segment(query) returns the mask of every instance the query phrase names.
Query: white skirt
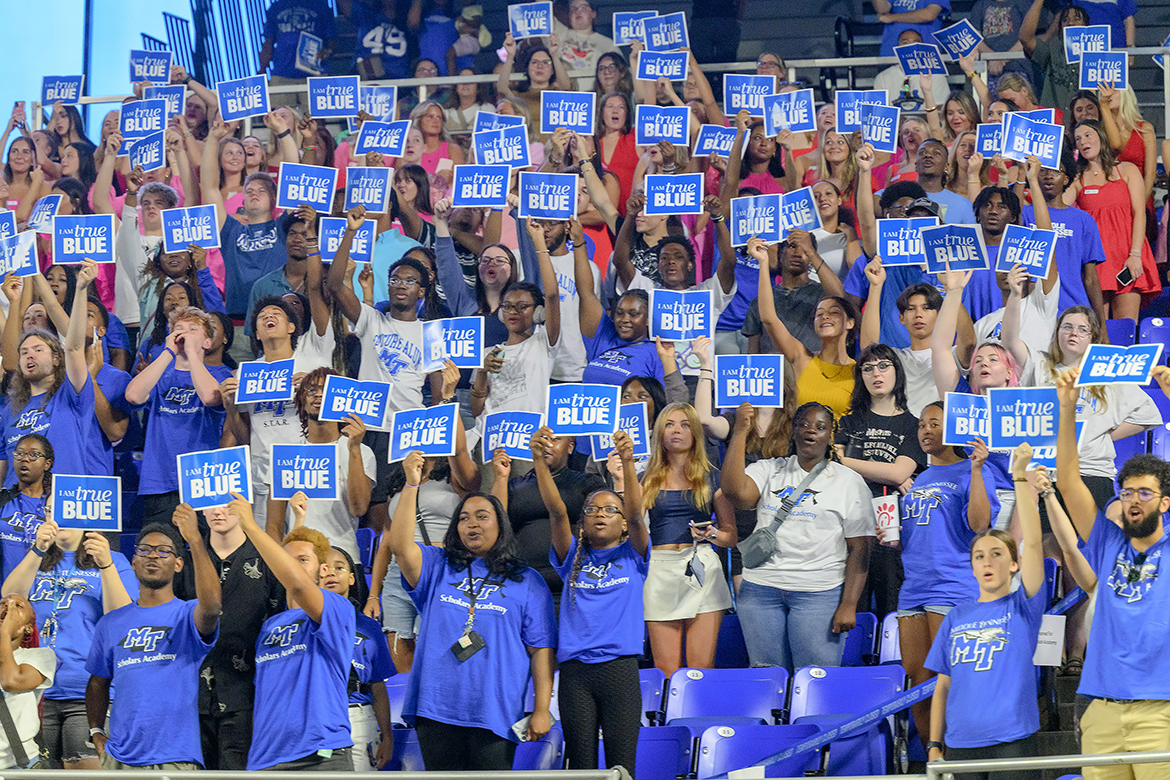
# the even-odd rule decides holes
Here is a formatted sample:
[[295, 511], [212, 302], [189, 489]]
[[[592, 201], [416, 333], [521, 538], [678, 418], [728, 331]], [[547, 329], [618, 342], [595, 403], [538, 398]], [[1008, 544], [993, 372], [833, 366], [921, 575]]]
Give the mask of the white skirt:
[[697, 549], [697, 554], [704, 567], [704, 581], [701, 587], [695, 577], [686, 575], [686, 568], [694, 553], [692, 549], [676, 550], [651, 550], [649, 566], [643, 593], [645, 621], [669, 621], [690, 619], [701, 613], [722, 611], [732, 607], [732, 599], [718, 555], [710, 544], [701, 544]]

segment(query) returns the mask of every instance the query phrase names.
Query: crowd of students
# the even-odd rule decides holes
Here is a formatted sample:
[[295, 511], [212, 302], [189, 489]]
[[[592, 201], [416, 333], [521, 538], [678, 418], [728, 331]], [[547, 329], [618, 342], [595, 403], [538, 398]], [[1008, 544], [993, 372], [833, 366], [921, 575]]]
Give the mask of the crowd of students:
[[[679, 96], [669, 82], [634, 82], [627, 59], [593, 30], [589, 0], [569, 6], [580, 49], [554, 40], [519, 47], [506, 35], [497, 102], [468, 84], [415, 107], [404, 158], [352, 157], [349, 136], [287, 104], [265, 116], [266, 141], [220, 119], [214, 92], [175, 66], [171, 82], [188, 86], [186, 109], [167, 129], [167, 166], [158, 172], [129, 171], [113, 111], [93, 143], [75, 106], [54, 104], [46, 129], [31, 129], [18, 105], [5, 132], [4, 201], [22, 230], [40, 197], [62, 194], [61, 214], [113, 213], [117, 218], [116, 263], [53, 264], [51, 236], [38, 234], [39, 272], [3, 280], [1, 353], [7, 397], [0, 411], [5, 489], [0, 495], [0, 687], [15, 726], [0, 735], [0, 764], [12, 766], [250, 769], [375, 769], [390, 762], [393, 745], [386, 679], [411, 671], [403, 719], [416, 730], [428, 770], [510, 769], [517, 741], [548, 733], [555, 669], [569, 768], [596, 768], [600, 726], [608, 765], [634, 770], [641, 704], [637, 670], [647, 637], [652, 663], [664, 672], [713, 666], [723, 613], [737, 609], [752, 665], [837, 666], [858, 611], [897, 615], [903, 664], [913, 684], [940, 676], [934, 698], [912, 708], [931, 759], [1036, 755], [1039, 724], [1032, 663], [1043, 603], [1043, 557], [1058, 557], [1095, 603], [1095, 618], [1074, 613], [1065, 653], [1091, 702], [1081, 720], [1086, 753], [1170, 748], [1163, 654], [1167, 584], [1159, 584], [1163, 513], [1170, 508], [1170, 465], [1146, 455], [1115, 468], [1115, 442], [1163, 423], [1151, 396], [1131, 385], [1074, 387], [1076, 369], [1090, 344], [1106, 343], [1105, 317], [1133, 317], [1162, 288], [1151, 244], [1152, 137], [1130, 90], [1073, 94], [1061, 168], [981, 158], [970, 139], [976, 123], [1039, 104], [1029, 80], [1012, 70], [991, 83], [949, 93], [940, 112], [929, 77], [922, 78], [924, 116], [905, 115], [895, 156], [837, 132], [832, 102], [819, 107], [817, 132], [769, 137], [747, 111], [727, 117], [696, 62]], [[537, 169], [579, 175], [577, 218], [519, 220], [512, 209], [454, 209], [447, 191], [477, 111], [525, 116]], [[1046, 279], [1022, 270], [929, 273], [917, 266], [882, 267], [877, 220], [919, 216], [981, 226], [992, 269], [1008, 224], [1056, 230], [1056, 256]], [[541, 428], [531, 436], [530, 460], [484, 450], [482, 420], [493, 411], [545, 412], [548, 386], [565, 381], [620, 386], [622, 402], [647, 405], [648, 456], [619, 430], [608, 458], [594, 461], [587, 441]], [[331, 263], [322, 262], [318, 212], [275, 209], [281, 162], [394, 167], [394, 187], [369, 263], [354, 263], [349, 250], [367, 215], [333, 201], [347, 228]], [[1061, 402], [1058, 484], [1024, 444], [1010, 458], [976, 437], [960, 448], [944, 444], [946, 393], [1055, 385]], [[328, 375], [389, 383], [390, 412], [458, 402], [455, 455], [390, 461], [388, 432], [319, 418]], [[53, 474], [120, 475], [127, 499], [121, 526], [137, 538], [129, 561], [101, 534], [62, 527], [49, 510]], [[180, 501], [176, 455], [250, 444], [253, 497], [199, 513]], [[823, 228], [734, 248], [728, 226], [732, 198], [788, 191], [810, 185]], [[689, 104], [696, 122], [735, 127], [730, 157], [701, 158], [667, 142], [637, 148], [630, 122], [635, 102]], [[716, 408], [714, 355], [775, 352], [786, 357], [781, 408]], [[272, 496], [272, 444], [335, 444], [340, 499]], [[596, 70], [597, 134], [536, 133], [540, 96], [588, 60]], [[423, 370], [423, 322], [449, 316], [483, 316], [485, 361], [479, 370]], [[712, 337], [677, 343], [650, 337], [650, 291], [710, 290], [718, 322]], [[356, 67], [367, 77], [407, 76], [392, 4], [338, 3], [363, 31]], [[323, 3], [314, 23], [305, 0], [280, 0], [270, 9], [263, 62], [273, 84], [295, 84], [286, 37], [299, 24], [333, 24]], [[214, 205], [221, 249], [163, 252], [161, 211], [196, 204]], [[646, 215], [645, 174], [704, 173], [702, 216]], [[293, 401], [237, 404], [238, 362], [295, 360]], [[465, 10], [454, 38], [433, 70], [453, 69], [483, 31]], [[897, 495], [902, 523], [897, 539], [878, 527], [873, 500]], [[382, 532], [367, 583], [356, 536], [361, 525]], [[780, 57], [763, 54], [756, 69], [790, 90]], [[1156, 382], [1170, 396], [1170, 369], [1158, 368]]]

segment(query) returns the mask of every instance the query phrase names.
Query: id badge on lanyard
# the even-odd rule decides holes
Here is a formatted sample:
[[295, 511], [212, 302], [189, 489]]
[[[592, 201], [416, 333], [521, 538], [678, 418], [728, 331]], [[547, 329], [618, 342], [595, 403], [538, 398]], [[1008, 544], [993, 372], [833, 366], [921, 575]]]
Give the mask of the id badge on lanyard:
[[[481, 650], [486, 647], [486, 643], [480, 635], [473, 629], [474, 623], [476, 601], [480, 592], [487, 581], [486, 575], [480, 582], [478, 586], [471, 591], [469, 598], [468, 616], [461, 637], [450, 647], [451, 651], [459, 662], [464, 662]], [[469, 579], [471, 576], [471, 571], [469, 567]]]

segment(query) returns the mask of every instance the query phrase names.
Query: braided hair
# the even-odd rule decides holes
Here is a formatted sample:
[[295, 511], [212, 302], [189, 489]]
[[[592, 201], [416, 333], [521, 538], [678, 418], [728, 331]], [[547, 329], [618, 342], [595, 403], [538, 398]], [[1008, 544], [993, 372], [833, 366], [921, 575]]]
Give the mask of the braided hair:
[[834, 444], [838, 435], [838, 422], [833, 410], [823, 403], [816, 401], [810, 401], [798, 407], [793, 416], [793, 431], [789, 449], [790, 453], [796, 454], [796, 433], [797, 423], [806, 415], [817, 410], [825, 411], [831, 422], [831, 434], [825, 455], [827, 461], [839, 461]]
[[[579, 524], [577, 539], [577, 546], [575, 552], [570, 575], [568, 579], [567, 584], [570, 589], [570, 611], [575, 610], [579, 575], [584, 557], [583, 550], [587, 549], [593, 551], [585, 537], [584, 530], [586, 525], [582, 520]], [[588, 494], [583, 505], [588, 507], [596, 496], [607, 493], [614, 496], [620, 503], [621, 497], [614, 491], [607, 489], [601, 489]], [[629, 536], [628, 529], [622, 532], [621, 542], [625, 541]]]

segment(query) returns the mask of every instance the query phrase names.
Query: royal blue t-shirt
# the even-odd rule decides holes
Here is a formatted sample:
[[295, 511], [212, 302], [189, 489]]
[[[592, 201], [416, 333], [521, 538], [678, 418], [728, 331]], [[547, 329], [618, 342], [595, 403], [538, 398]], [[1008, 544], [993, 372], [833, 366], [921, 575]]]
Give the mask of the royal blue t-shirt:
[[[85, 668], [95, 634], [96, 625], [103, 615], [103, 592], [100, 571], [96, 568], [78, 569], [75, 565], [75, 551], [64, 551], [62, 560], [49, 572], [38, 572], [28, 598], [35, 611], [37, 624], [41, 629], [40, 646], [52, 648], [57, 658], [57, 670], [53, 684], [45, 693], [45, 698], [53, 700], [84, 699], [90, 675]], [[131, 599], [138, 599], [139, 583], [124, 555], [119, 552], [111, 552], [112, 561]]]
[[125, 764], [139, 766], [178, 762], [192, 762], [203, 766], [198, 714], [198, 676], [203, 660], [218, 638], [218, 627], [209, 642], [199, 635], [193, 613], [199, 602], [173, 599], [164, 604], [145, 608], [135, 603], [110, 612], [98, 621], [85, 669], [91, 675], [111, 680], [117, 694], [112, 700], [109, 737], [105, 747], [110, 756]]
[[1090, 25], [1109, 25], [1111, 29], [1111, 43], [1114, 49], [1124, 48], [1126, 44], [1125, 19], [1137, 14], [1137, 5], [1135, 0], [1083, 0], [1077, 4], [1087, 11]]
[[282, 220], [274, 220], [253, 225], [245, 225], [230, 216], [225, 219], [221, 234], [221, 250], [225, 272], [226, 313], [237, 319], [246, 319], [250, 290], [258, 279], [282, 267], [287, 260], [286, 235]]
[[584, 337], [588, 361], [581, 382], [621, 386], [630, 376], [649, 376], [664, 381], [664, 370], [653, 341], [646, 339], [631, 342], [619, 338], [607, 312], [602, 317], [594, 337]]
[[[131, 379], [129, 374], [105, 363], [99, 370], [96, 379], [97, 384], [111, 406], [122, 409], [126, 406], [124, 398], [125, 389]], [[91, 462], [103, 464], [103, 474], [113, 474], [114, 460], [114, 445], [106, 436], [99, 423], [96, 427], [100, 436], [87, 440], [88, 457]]]
[[295, 67], [296, 51], [301, 31], [320, 37], [324, 42], [336, 36], [333, 12], [324, 0], [276, 0], [266, 13], [263, 30], [265, 39], [275, 43], [271, 67], [271, 75], [289, 78], [305, 78], [306, 74]]
[[956, 748], [975, 748], [1016, 741], [1040, 730], [1033, 659], [1045, 603], [1045, 588], [1029, 599], [1021, 587], [1008, 595], [990, 602], [973, 601], [959, 605], [944, 618], [925, 663], [927, 669], [950, 676], [951, 683], [947, 699], [945, 744]]
[[[925, 272], [918, 266], [895, 266], [885, 269], [887, 277], [880, 294], [880, 341], [894, 348], [905, 349], [911, 346], [910, 335], [900, 321], [897, 305], [897, 298], [906, 287], [923, 282], [939, 287], [935, 275]], [[868, 278], [865, 274], [865, 268], [871, 258], [861, 256], [851, 266], [843, 284], [846, 293], [860, 298], [864, 307], [867, 299], [870, 287]]]
[[[739, 331], [742, 327], [751, 302], [757, 298], [759, 275], [759, 262], [737, 247], [735, 268], [736, 290], [728, 304], [719, 317], [716, 326], [717, 331]], [[720, 258], [720, 252], [716, 246], [713, 261], [717, 266]]]
[[[139, 490], [141, 495], [153, 495], [178, 490], [177, 455], [218, 448], [225, 418], [223, 407], [206, 407], [194, 388], [189, 371], [176, 369], [172, 360], [151, 392], [149, 404], [150, 417], [147, 427]], [[217, 381], [221, 382], [232, 375], [232, 370], [226, 366], [207, 366], [208, 370]]]
[[963, 292], [963, 303], [974, 322], [989, 314], [1005, 306], [1004, 294], [998, 283], [995, 271], [1000, 245], [987, 244], [986, 249], [989, 265], [988, 269], [972, 271], [970, 279]]
[[[389, 18], [382, 12], [380, 3], [374, 8], [362, 2], [357, 2], [352, 5], [351, 21], [358, 30], [356, 39], [355, 60], [359, 61], [374, 57], [380, 57], [387, 78], [405, 78], [409, 76], [410, 55], [410, 40], [406, 25], [399, 20]], [[445, 60], [445, 51], [442, 59], [436, 60], [436, 64]]]
[[1164, 535], [1142, 554], [1137, 552], [1122, 530], [1099, 512], [1087, 542], [1082, 551], [1098, 577], [1097, 602], [1078, 693], [1092, 697], [1170, 701], [1170, 653], [1166, 652], [1167, 639], [1170, 635], [1170, 575], [1161, 578], [1160, 571], [1168, 536]]
[[894, 48], [902, 32], [909, 29], [918, 31], [926, 43], [936, 43], [933, 33], [943, 28], [941, 18], [950, 12], [950, 0], [891, 0], [891, 14], [901, 14], [923, 9], [933, 4], [942, 7], [939, 16], [932, 22], [920, 24], [913, 24], [900, 22], [896, 23], [885, 24], [883, 30], [881, 52], [881, 56], [895, 56]]
[[9, 488], [16, 483], [15, 464], [12, 458], [17, 442], [26, 434], [37, 433], [46, 436], [54, 450], [54, 461], [52, 470], [56, 473], [67, 474], [112, 476], [112, 458], [108, 464], [89, 456], [98, 447], [102, 434], [94, 412], [93, 382], [87, 371], [85, 384], [80, 392], [76, 391], [67, 377], [50, 400], [45, 401], [44, 394], [33, 396], [21, 410], [15, 412], [9, 403], [4, 404], [0, 413], [0, 424], [4, 437], [5, 456], [9, 464], [4, 486]]
[[[1057, 238], [1054, 256], [1060, 279], [1059, 308], [1061, 312], [1074, 305], [1092, 307], [1083, 283], [1083, 266], [1100, 263], [1106, 260], [1098, 227], [1090, 215], [1075, 207], [1056, 209], [1049, 206], [1049, 213]], [[1035, 227], [1034, 206], [1025, 204], [1022, 209], [1022, 221], [1026, 226]]]
[[[555, 648], [557, 631], [551, 594], [541, 575], [533, 568], [522, 569], [520, 582], [489, 576], [484, 561], [475, 558], [469, 570], [456, 570], [448, 564], [443, 548], [419, 545], [423, 559], [419, 580], [413, 589], [403, 577], [402, 584], [422, 616], [403, 717], [413, 727], [416, 714], [445, 724], [486, 729], [503, 738], [517, 741], [511, 726], [524, 717], [524, 699], [530, 675], [529, 648]], [[473, 591], [476, 595], [474, 630], [483, 638], [486, 646], [461, 663], [449, 649], [463, 634]]]
[[247, 765], [248, 771], [263, 770], [280, 763], [304, 758], [320, 750], [331, 750], [352, 746], [346, 691], [356, 638], [355, 608], [347, 598], [323, 589], [324, 601], [320, 624], [313, 621], [303, 609], [289, 609], [264, 621], [257, 641], [253, 732]]
[[0, 508], [0, 557], [2, 561], [2, 575], [5, 580], [9, 575], [24, 558], [35, 539], [36, 533], [45, 517], [45, 506], [49, 496], [33, 498], [18, 492], [13, 499]]
[[[361, 613], [356, 613], [356, 640], [353, 648], [352, 669], [360, 683], [383, 682], [396, 674], [386, 637], [379, 622]], [[372, 697], [368, 692], [358, 689], [349, 694], [348, 701], [352, 704], [372, 704]]]
[[648, 568], [650, 550], [640, 556], [627, 540], [612, 548], [602, 550], [586, 549], [583, 553], [575, 583], [570, 582], [579, 545], [575, 536], [564, 560], [558, 563], [555, 549], [550, 548], [549, 561], [565, 583], [561, 596], [557, 658], [559, 662], [574, 660], [586, 663], [599, 663], [642, 653], [644, 637], [643, 587]]
[[[978, 598], [979, 588], [970, 564], [970, 545], [976, 534], [970, 528], [967, 515], [971, 484], [971, 463], [965, 459], [955, 464], [930, 466], [915, 479], [911, 491], [901, 498], [901, 526], [902, 560], [906, 575], [899, 596], [898, 609], [908, 609], [927, 606], [952, 606]], [[981, 470], [994, 522], [999, 509], [994, 472], [985, 462]]]

